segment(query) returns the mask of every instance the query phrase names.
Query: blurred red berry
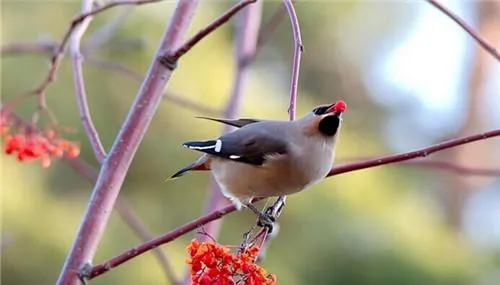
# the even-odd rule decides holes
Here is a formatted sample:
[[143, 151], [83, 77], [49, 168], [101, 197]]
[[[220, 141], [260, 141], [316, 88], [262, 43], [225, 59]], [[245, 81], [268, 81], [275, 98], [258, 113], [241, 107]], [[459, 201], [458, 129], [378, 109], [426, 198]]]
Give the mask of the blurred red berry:
[[[40, 160], [42, 167], [46, 168], [50, 166], [53, 158], [67, 157], [68, 158], [74, 158], [80, 156], [80, 149], [79, 145], [59, 137], [55, 131], [49, 130], [43, 133], [36, 133], [31, 130], [24, 130], [15, 134], [8, 134], [5, 138], [4, 153], [8, 155], [14, 155], [18, 161], [23, 162], [35, 160]], [[0, 116], [0, 132], [5, 130], [6, 121]]]

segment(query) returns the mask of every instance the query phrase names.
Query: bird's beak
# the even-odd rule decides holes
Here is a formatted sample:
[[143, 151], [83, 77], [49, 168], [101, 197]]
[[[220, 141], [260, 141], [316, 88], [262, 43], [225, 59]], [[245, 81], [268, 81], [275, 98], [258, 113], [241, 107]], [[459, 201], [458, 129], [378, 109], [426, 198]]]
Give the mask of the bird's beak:
[[331, 104], [328, 108], [326, 113], [324, 113], [329, 115], [331, 114], [335, 115], [339, 117], [343, 114], [343, 110], [338, 110], [336, 107], [336, 103], [332, 103], [334, 104]]

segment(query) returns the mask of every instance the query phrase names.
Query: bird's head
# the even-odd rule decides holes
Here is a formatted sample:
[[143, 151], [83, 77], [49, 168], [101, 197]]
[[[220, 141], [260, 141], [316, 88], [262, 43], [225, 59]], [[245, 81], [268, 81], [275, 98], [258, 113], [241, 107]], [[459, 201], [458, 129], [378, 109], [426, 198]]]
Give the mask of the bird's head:
[[331, 104], [316, 106], [312, 111], [313, 116], [316, 122], [317, 122], [316, 127], [319, 132], [323, 135], [328, 137], [335, 136], [341, 125], [343, 112], [345, 112], [347, 108], [347, 105], [344, 101], [340, 100]]

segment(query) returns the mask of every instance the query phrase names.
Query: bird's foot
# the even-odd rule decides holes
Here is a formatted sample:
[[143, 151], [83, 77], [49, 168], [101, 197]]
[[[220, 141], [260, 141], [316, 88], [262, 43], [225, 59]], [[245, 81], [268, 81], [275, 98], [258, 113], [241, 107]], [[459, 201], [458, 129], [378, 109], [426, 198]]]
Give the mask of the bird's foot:
[[246, 206], [250, 209], [258, 216], [257, 225], [260, 227], [265, 227], [268, 229], [268, 233], [271, 233], [273, 229], [274, 224], [276, 221], [275, 217], [270, 213], [266, 212], [262, 212], [256, 208], [253, 204], [248, 203]]

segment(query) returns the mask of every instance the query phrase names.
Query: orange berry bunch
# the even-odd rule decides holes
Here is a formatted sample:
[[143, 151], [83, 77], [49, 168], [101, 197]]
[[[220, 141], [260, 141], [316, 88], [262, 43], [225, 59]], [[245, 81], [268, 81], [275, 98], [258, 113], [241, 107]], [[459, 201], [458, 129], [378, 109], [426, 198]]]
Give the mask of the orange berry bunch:
[[11, 126], [9, 121], [7, 119], [0, 117], [0, 134], [2, 135], [6, 134], [4, 149], [4, 153], [8, 155], [15, 155], [19, 161], [24, 162], [38, 160], [40, 160], [43, 167], [46, 168], [50, 166], [53, 158], [59, 158], [63, 157], [72, 158], [79, 156], [80, 152], [80, 148], [77, 144], [61, 138], [60, 139], [52, 129], [43, 133], [27, 129], [26, 127], [24, 131], [13, 134], [8, 134]]
[[272, 285], [276, 284], [276, 277], [271, 274], [267, 274], [265, 270], [254, 262], [259, 252], [259, 246], [253, 245], [242, 252], [235, 254], [231, 253], [229, 249], [212, 241], [200, 242], [193, 239], [187, 248], [190, 257], [187, 262], [191, 267], [191, 275], [192, 285], [234, 285], [238, 284], [251, 285]]

